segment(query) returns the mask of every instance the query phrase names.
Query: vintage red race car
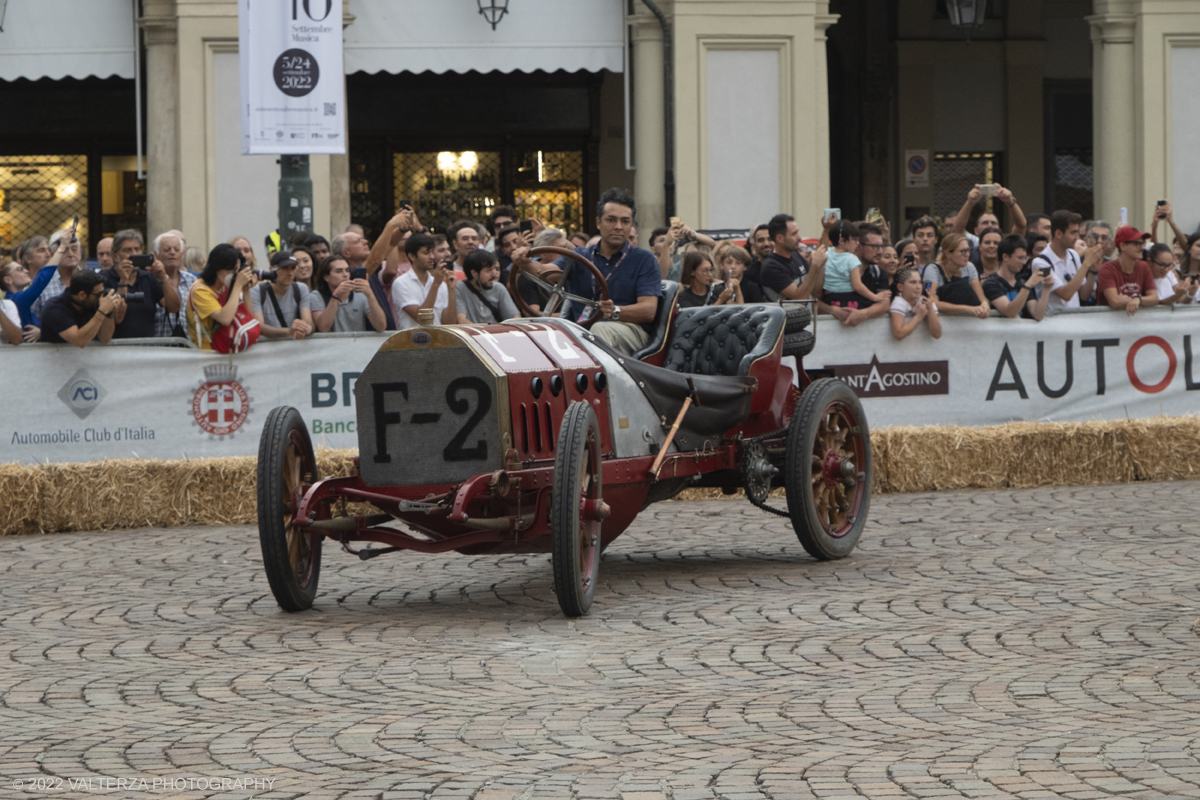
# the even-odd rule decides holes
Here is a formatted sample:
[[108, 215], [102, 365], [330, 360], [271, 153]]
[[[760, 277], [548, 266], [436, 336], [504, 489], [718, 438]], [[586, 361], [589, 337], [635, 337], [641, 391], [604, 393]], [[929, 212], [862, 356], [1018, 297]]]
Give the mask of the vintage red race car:
[[[551, 553], [555, 594], [566, 616], [583, 616], [592, 604], [603, 549], [627, 529], [642, 509], [691, 487], [718, 487], [732, 495], [740, 487], [755, 506], [789, 518], [803, 548], [817, 559], [845, 558], [858, 542], [869, 510], [872, 463], [868, 425], [858, 398], [844, 381], [793, 371], [782, 359], [811, 351], [816, 326], [809, 304], [735, 305], [680, 310], [675, 302], [676, 284], [666, 284], [649, 346], [630, 357], [610, 348], [588, 330], [598, 312], [582, 325], [556, 317], [520, 318], [493, 325], [424, 326], [398, 332], [386, 341], [357, 380], [355, 393], [359, 448], [355, 474], [321, 481], [308, 432], [299, 411], [287, 406], [272, 409], [261, 437], [258, 464], [258, 518], [265, 570], [278, 605], [291, 612], [310, 608], [317, 590], [323, 539], [330, 538], [364, 560], [388, 552]], [[568, 255], [593, 272], [606, 298], [603, 276], [587, 260], [568, 251], [542, 248], [532, 254]], [[337, 501], [372, 505], [377, 513], [334, 516]], [[560, 283], [546, 285], [548, 315], [567, 296]], [[786, 510], [770, 507], [767, 494], [776, 486], [786, 487]], [[382, 543], [382, 548], [351, 549], [358, 542]]]

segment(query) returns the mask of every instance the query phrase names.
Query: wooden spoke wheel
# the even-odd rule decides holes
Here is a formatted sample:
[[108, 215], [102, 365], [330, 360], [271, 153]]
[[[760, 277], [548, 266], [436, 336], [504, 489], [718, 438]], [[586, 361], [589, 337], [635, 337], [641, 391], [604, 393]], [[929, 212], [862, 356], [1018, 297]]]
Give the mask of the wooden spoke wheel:
[[820, 379], [812, 383], [801, 397], [789, 427], [786, 460], [786, 490], [789, 513], [799, 541], [810, 555], [823, 560], [843, 558], [850, 554], [860, 538], [868, 514], [873, 473], [868, 427], [860, 401], [847, 384], [837, 379]]
[[281, 608], [292, 613], [310, 608], [317, 591], [323, 535], [304, 531], [294, 526], [294, 515], [305, 492], [319, 477], [309, 434], [300, 413], [294, 408], [282, 406], [272, 410], [268, 416], [260, 441], [257, 471], [257, 504], [260, 538], [264, 567], [273, 594]]
[[609, 510], [602, 500], [601, 442], [599, 423], [591, 406], [584, 401], [570, 404], [561, 424], [554, 473], [554, 484], [550, 513], [554, 583], [559, 605], [566, 616], [575, 617], [583, 616], [592, 605], [598, 574], [601, 549], [601, 525]]
[[[592, 309], [588, 319], [579, 324], [588, 329], [600, 319], [599, 302], [609, 300], [609, 293], [605, 278], [592, 262], [575, 251], [551, 246], [532, 248], [528, 253], [530, 257], [549, 254], [569, 257], [590, 271], [600, 290], [600, 301], [571, 294], [566, 291], [566, 279], [570, 271], [562, 270], [556, 284], [548, 283], [531, 270], [523, 270], [514, 263], [509, 272], [508, 288], [523, 317], [552, 316], [560, 312], [565, 300], [569, 300]], [[531, 281], [549, 293], [549, 298], [544, 305], [540, 313], [533, 311], [521, 295], [519, 282], [522, 278], [527, 281]]]

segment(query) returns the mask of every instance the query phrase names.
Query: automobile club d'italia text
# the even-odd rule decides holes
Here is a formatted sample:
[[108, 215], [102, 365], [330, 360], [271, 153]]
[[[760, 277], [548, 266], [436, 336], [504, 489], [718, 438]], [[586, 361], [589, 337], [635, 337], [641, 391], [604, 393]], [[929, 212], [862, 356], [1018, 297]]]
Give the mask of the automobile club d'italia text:
[[51, 432], [43, 432], [13, 433], [11, 445], [92, 443], [155, 440], [155, 430], [142, 425], [136, 428], [124, 427], [109, 428], [105, 427], [96, 428], [90, 427], [82, 430], [70, 429], [61, 429]]

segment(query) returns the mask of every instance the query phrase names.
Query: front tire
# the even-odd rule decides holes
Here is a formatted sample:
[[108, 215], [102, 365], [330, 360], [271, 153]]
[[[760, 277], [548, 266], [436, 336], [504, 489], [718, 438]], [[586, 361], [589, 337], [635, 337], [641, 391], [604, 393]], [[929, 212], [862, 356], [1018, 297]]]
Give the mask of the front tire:
[[294, 408], [282, 406], [272, 410], [267, 418], [260, 441], [257, 470], [257, 504], [260, 539], [264, 567], [273, 595], [282, 609], [289, 612], [303, 611], [311, 607], [316, 594], [320, 569], [323, 535], [301, 531], [293, 523], [294, 514], [305, 492], [319, 477], [310, 437], [300, 413]]
[[862, 533], [869, 509], [873, 470], [868, 426], [860, 401], [849, 386], [841, 380], [825, 378], [813, 382], [802, 394], [789, 427], [786, 456], [786, 490], [789, 513], [799, 541], [809, 554], [821, 560], [843, 559], [852, 552]]
[[550, 510], [554, 583], [559, 604], [566, 617], [578, 617], [586, 614], [592, 603], [598, 576], [601, 548], [601, 523], [594, 518], [583, 518], [587, 507], [596, 507], [602, 500], [601, 436], [598, 422], [590, 403], [576, 402], [570, 405], [561, 423], [554, 471], [555, 481]]

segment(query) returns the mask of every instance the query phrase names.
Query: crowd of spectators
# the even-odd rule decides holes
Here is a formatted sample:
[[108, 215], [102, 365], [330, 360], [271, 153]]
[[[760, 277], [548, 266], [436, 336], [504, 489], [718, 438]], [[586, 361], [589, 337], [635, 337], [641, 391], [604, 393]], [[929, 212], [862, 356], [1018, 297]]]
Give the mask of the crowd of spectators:
[[[424, 228], [411, 208], [402, 208], [372, 243], [354, 223], [331, 240], [303, 231], [284, 243], [268, 235], [269, 269], [261, 269], [251, 238], [239, 235], [205, 253], [176, 229], [157, 234], [148, 249], [140, 231], [122, 230], [99, 241], [92, 264], [73, 228], [31, 238], [15, 248], [13, 261], [0, 267], [0, 342], [67, 342], [77, 346], [123, 338], [180, 337], [208, 350], [218, 327], [229, 324], [244, 304], [266, 338], [304, 339], [314, 333], [401, 330], [420, 324], [421, 310], [432, 310], [434, 324], [499, 322], [527, 311], [542, 314], [557, 280], [566, 280], [567, 305], [549, 311], [581, 319], [593, 314], [603, 317], [597, 332], [628, 353], [646, 340], [664, 280], [679, 282], [678, 304], [684, 308], [811, 298], [820, 312], [851, 328], [875, 317], [890, 316], [892, 335], [902, 340], [922, 328], [940, 338], [942, 315], [1019, 318], [1036, 321], [1063, 310], [1100, 305], [1132, 315], [1145, 306], [1196, 303], [1200, 286], [1200, 234], [1185, 235], [1175, 223], [1170, 202], [1157, 203], [1149, 232], [1064, 211], [1025, 214], [1008, 188], [991, 185], [970, 190], [959, 213], [945, 221], [926, 215], [912, 221], [898, 242], [882, 217], [854, 223], [833, 212], [820, 221], [821, 237], [805, 240], [794, 217], [781, 213], [747, 231], [744, 241], [716, 240], [673, 217], [668, 227], [654, 228], [639, 247], [634, 198], [616, 189], [605, 193], [597, 207], [597, 236], [559, 230], [521, 217], [514, 206], [496, 206], [485, 225], [463, 219], [438, 234]], [[561, 252], [580, 251], [606, 275], [611, 299], [600, 302], [595, 281], [585, 269], [569, 270]], [[1006, 207], [1010, 228], [1002, 231], [998, 216], [980, 205], [988, 198]], [[1173, 242], [1157, 242], [1164, 222]]]

